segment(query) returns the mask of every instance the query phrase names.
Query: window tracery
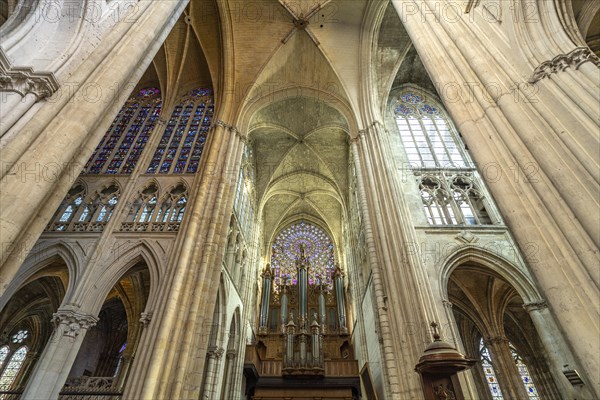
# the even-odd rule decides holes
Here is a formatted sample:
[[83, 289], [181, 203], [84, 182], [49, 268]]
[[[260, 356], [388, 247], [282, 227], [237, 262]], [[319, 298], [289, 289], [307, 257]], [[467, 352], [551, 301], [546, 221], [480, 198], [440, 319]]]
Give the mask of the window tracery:
[[110, 220], [119, 199], [120, 193], [120, 189], [115, 183], [111, 183], [98, 190], [95, 194], [89, 197], [87, 196], [85, 187], [80, 183], [76, 183], [74, 187], [69, 191], [62, 204], [57, 211], [53, 220], [46, 229], [57, 232], [74, 231], [81, 232], [86, 231], [101, 232]]
[[150, 87], [141, 90], [129, 98], [119, 112], [103, 138], [94, 151], [84, 168], [84, 173], [91, 174], [128, 174], [132, 173], [155, 126], [161, 111], [162, 105], [159, 88]]
[[328, 290], [332, 290], [333, 286], [332, 276], [335, 270], [334, 253], [334, 247], [329, 237], [321, 228], [304, 221], [301, 221], [282, 230], [276, 238], [272, 246], [271, 265], [274, 277], [274, 290], [278, 292], [281, 285], [288, 284], [294, 285], [297, 283], [296, 260], [301, 255], [301, 246], [304, 246], [304, 253], [311, 264], [309, 271], [308, 280], [310, 285], [319, 284], [325, 284]]
[[10, 339], [6, 345], [0, 347], [0, 391], [7, 391], [12, 389], [15, 381], [21, 371], [26, 359], [29, 349], [25, 343], [27, 342], [30, 336], [29, 331], [25, 329], [20, 329], [10, 337]]
[[481, 189], [482, 185], [475, 168], [458, 134], [440, 105], [426, 96], [406, 89], [394, 103], [393, 109], [396, 122], [408, 161], [418, 183], [425, 214], [430, 225], [452, 225], [459, 224], [476, 225], [493, 223], [487, 210], [486, 199]]
[[197, 172], [199, 163], [214, 113], [212, 90], [207, 88], [198, 88], [187, 94], [173, 111], [146, 172], [150, 174], [158, 173], [163, 174], [172, 173], [177, 174]]
[[159, 191], [158, 187], [155, 183], [151, 183], [139, 193], [137, 198], [132, 204], [127, 220], [121, 224], [120, 231], [149, 231], [153, 232], [162, 231], [170, 231], [174, 232], [178, 231], [184, 215], [188, 200], [186, 186], [182, 183], [178, 184], [167, 193], [162, 200]]

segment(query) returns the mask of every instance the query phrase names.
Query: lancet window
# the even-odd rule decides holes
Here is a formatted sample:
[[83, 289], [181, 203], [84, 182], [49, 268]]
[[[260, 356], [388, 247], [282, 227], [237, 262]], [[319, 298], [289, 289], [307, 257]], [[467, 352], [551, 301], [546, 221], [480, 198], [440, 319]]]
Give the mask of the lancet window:
[[236, 192], [234, 204], [234, 210], [239, 222], [239, 225], [243, 231], [246, 238], [250, 238], [250, 231], [253, 224], [251, 222], [254, 217], [253, 186], [254, 178], [254, 172], [251, 147], [247, 146], [244, 153], [236, 187]]
[[197, 171], [201, 156], [214, 113], [212, 90], [205, 88], [199, 88], [189, 92], [174, 109], [148, 167], [146, 172], [150, 174], [158, 173], [162, 174], [175, 173], [173, 174], [193, 173]]
[[525, 387], [525, 389], [528, 395], [528, 399], [533, 400], [538, 400], [539, 396], [536, 388], [530, 374], [528, 369], [525, 363], [518, 353], [516, 349], [511, 345], [510, 346], [511, 354], [519, 372], [520, 377]]
[[150, 87], [141, 90], [129, 98], [119, 112], [102, 140], [98, 145], [84, 168], [84, 173], [93, 174], [128, 174], [132, 173], [150, 136], [156, 124], [161, 111], [162, 104], [159, 89]]
[[133, 202], [126, 221], [121, 224], [121, 231], [142, 231], [161, 232], [170, 231], [174, 232], [178, 231], [184, 216], [188, 200], [187, 190], [186, 186], [182, 183], [176, 185], [163, 196], [160, 195], [158, 187], [155, 183], [151, 183], [140, 191], [137, 197]]
[[459, 135], [439, 104], [427, 96], [412, 90], [403, 90], [395, 103], [393, 109], [396, 122], [409, 164], [409, 168], [417, 179], [425, 214], [429, 223], [433, 225], [450, 225], [457, 224], [476, 225], [494, 223], [488, 213], [487, 200], [482, 189], [482, 183]]
[[11, 336], [9, 343], [1, 347], [0, 348], [0, 390], [5, 391], [13, 389], [13, 385], [20, 373], [25, 362], [29, 350], [26, 343], [30, 336], [28, 330], [21, 329]]
[[489, 388], [493, 400], [503, 400], [502, 392], [498, 383], [495, 372], [493, 367], [490, 353], [482, 338], [480, 342], [479, 348], [481, 364], [487, 384]]
[[51, 231], [55, 231], [59, 232], [64, 231], [88, 231], [99, 232], [103, 230], [105, 225], [109, 222], [112, 216], [119, 199], [120, 193], [119, 187], [114, 183], [107, 185], [100, 189], [92, 196], [88, 196], [82, 183], [76, 183], [68, 193], [47, 229]]

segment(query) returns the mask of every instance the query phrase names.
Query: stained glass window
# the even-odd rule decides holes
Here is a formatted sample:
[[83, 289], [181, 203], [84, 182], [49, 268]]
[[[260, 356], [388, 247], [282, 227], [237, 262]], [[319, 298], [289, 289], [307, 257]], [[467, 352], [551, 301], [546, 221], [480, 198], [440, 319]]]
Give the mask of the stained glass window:
[[147, 169], [146, 173], [196, 173], [214, 113], [214, 107], [211, 89], [200, 88], [192, 91], [175, 107], [168, 122], [164, 132]]
[[522, 381], [524, 385], [530, 400], [538, 400], [539, 398], [538, 394], [530, 374], [526, 365], [513, 346], [510, 346], [512, 356], [515, 362], [520, 375]]
[[0, 372], [9, 353], [9, 348], [6, 344], [5, 346], [0, 347]]
[[131, 174], [147, 142], [160, 114], [162, 103], [160, 97], [160, 90], [156, 88], [147, 88], [141, 90], [136, 94], [130, 97], [120, 111], [85, 166], [84, 173], [93, 174]]
[[398, 99], [394, 109], [397, 124], [408, 159], [414, 168], [463, 168], [468, 166], [468, 161], [461, 149], [462, 143], [456, 139], [453, 129], [445, 116], [438, 107], [422, 97], [412, 92], [407, 92]]
[[58, 222], [62, 222], [66, 223], [70, 222], [74, 214], [79, 207], [82, 203], [83, 202], [83, 198], [82, 196], [78, 196], [73, 202], [73, 203], [68, 205], [65, 210], [61, 216]]
[[486, 209], [487, 201], [480, 190], [482, 183], [461, 139], [441, 107], [431, 100], [412, 91], [405, 91], [396, 102], [393, 110], [404, 149], [419, 186], [423, 206], [428, 223], [434, 225], [453, 225], [458, 224], [473, 225], [493, 223]]
[[491, 393], [492, 399], [497, 400], [504, 400], [493, 368], [492, 363], [491, 357], [489, 351], [485, 345], [482, 337], [480, 341], [480, 353], [481, 363], [485, 378]]
[[10, 390], [12, 385], [16, 378], [24, 362], [27, 355], [28, 350], [26, 346], [22, 346], [12, 354], [10, 360], [4, 369], [0, 378], [0, 390]]
[[329, 237], [321, 228], [304, 221], [301, 221], [282, 230], [276, 238], [272, 246], [271, 266], [274, 273], [275, 290], [278, 291], [280, 285], [285, 284], [295, 285], [297, 283], [296, 258], [300, 256], [300, 246], [304, 244], [305, 254], [310, 264], [308, 272], [309, 284], [325, 283], [329, 289], [333, 289], [332, 274], [335, 270], [334, 255], [334, 247]]
[[11, 341], [12, 339], [12, 343], [21, 343], [29, 336], [29, 332], [26, 330], [19, 330], [16, 334], [12, 336]]

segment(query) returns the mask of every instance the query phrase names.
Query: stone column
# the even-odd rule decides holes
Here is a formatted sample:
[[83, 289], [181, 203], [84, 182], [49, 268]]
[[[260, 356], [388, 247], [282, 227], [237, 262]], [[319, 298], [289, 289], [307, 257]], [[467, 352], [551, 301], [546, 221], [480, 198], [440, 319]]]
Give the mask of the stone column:
[[[397, 354], [404, 354], [408, 357], [418, 358], [422, 352], [425, 339], [417, 334], [407, 334], [409, 325], [426, 326], [429, 314], [435, 319], [435, 312], [431, 307], [432, 298], [420, 259], [406, 248], [407, 244], [417, 242], [410, 212], [407, 208], [403, 193], [397, 185], [398, 171], [390, 164], [393, 158], [389, 153], [391, 147], [382, 126], [379, 122], [373, 122], [366, 131], [360, 131], [357, 137], [351, 141], [353, 155], [357, 173], [360, 201], [363, 208], [364, 228], [368, 259], [372, 272], [372, 284], [374, 295], [374, 312], [377, 316], [381, 344], [382, 368], [386, 398], [419, 398], [423, 397], [422, 384], [409, 363], [400, 362]], [[397, 265], [403, 265], [405, 273], [401, 278], [397, 272]]]
[[570, 384], [563, 374], [564, 365], [568, 365], [570, 369], [579, 370], [579, 363], [575, 359], [570, 348], [562, 338], [560, 331], [545, 301], [537, 301], [522, 305], [528, 313], [536, 329], [538, 335], [544, 347], [548, 362], [548, 366], [554, 378], [554, 380], [563, 398], [593, 398], [594, 396], [587, 385], [581, 386], [574, 386]]
[[[209, 134], [202, 161], [191, 191], [194, 200], [186, 212], [186, 221], [174, 247], [172, 255], [168, 262], [171, 267], [164, 278], [168, 286], [158, 297], [156, 302], [162, 306], [155, 312], [153, 324], [157, 324], [153, 339], [145, 349], [149, 354], [142, 376], [135, 387], [126, 391], [125, 397], [149, 400], [159, 398], [198, 398], [201, 394], [201, 387], [208, 348], [208, 336], [205, 329], [212, 319], [212, 313], [206, 312], [214, 306], [217, 296], [229, 224], [233, 207], [235, 183], [238, 177], [245, 137], [235, 128], [217, 119]], [[227, 99], [218, 110], [227, 110]]]
[[509, 340], [503, 336], [498, 336], [487, 340], [485, 342], [491, 354], [492, 362], [502, 393], [505, 398], [516, 399], [527, 399], [528, 396], [511, 353], [509, 345]]
[[[0, 235], [4, 244], [0, 250], [0, 291], [1, 295], [41, 233], [111, 123], [117, 111], [126, 100], [125, 91], [129, 83], [138, 81], [152, 60], [156, 52], [187, 5], [188, 0], [161, 2], [141, 1], [137, 21], [125, 20], [119, 22], [80, 66], [71, 73], [70, 81], [82, 84], [77, 89], [70, 91], [51, 103], [47, 102], [19, 131], [28, 133], [14, 136], [1, 152], [2, 164], [0, 187]], [[88, 83], [105, 93], [112, 93], [117, 86], [123, 95], [116, 99], [108, 96], [97, 102], [75, 101], [85, 97]]]
[[235, 360], [238, 353], [234, 350], [227, 350], [226, 355], [226, 367], [224, 373], [225, 384], [222, 389], [221, 395], [220, 397], [224, 399], [233, 399], [236, 397], [234, 393], [231, 392], [234, 384], [235, 378]]
[[214, 392], [216, 381], [219, 361], [224, 352], [224, 349], [217, 347], [211, 347], [207, 353], [206, 374], [206, 379], [204, 385], [203, 394], [202, 399], [214, 399]]
[[[0, 101], [2, 105], [0, 124], [0, 138], [2, 138], [2, 145], [6, 145], [10, 139], [4, 137], [8, 130], [37, 102], [41, 101], [55, 93], [59, 87], [58, 81], [52, 72], [38, 72], [29, 67], [21, 67], [12, 65], [1, 47], [0, 49]], [[19, 134], [27, 135], [27, 131]]]
[[262, 288], [262, 299], [261, 304], [260, 315], [259, 334], [267, 334], [268, 330], [268, 325], [270, 300], [270, 296], [272, 284], [272, 276], [271, 271], [270, 264], [267, 264], [261, 275], [263, 281]]
[[[480, 33], [477, 24], [467, 21], [468, 15], [445, 15], [446, 8], [432, 0], [392, 1], [429, 74], [436, 78], [436, 86], [444, 89], [440, 94], [469, 148], [478, 149], [471, 155], [479, 166], [493, 166], [496, 178], [488, 179], [487, 184], [539, 285], [556, 315], [561, 330], [568, 340], [581, 364], [581, 372], [589, 376], [595, 398], [600, 396], [600, 381], [594, 377], [600, 376], [598, 336], [598, 249], [600, 225], [597, 212], [598, 180], [597, 158], [589, 150], [598, 147], [598, 131], [597, 112], [592, 112], [590, 107], [596, 107], [599, 81], [597, 58], [582, 58], [580, 53], [557, 47], [561, 42], [573, 47], [571, 41], [549, 40], [563, 33], [560, 28], [550, 33], [553, 25], [539, 22], [546, 18], [557, 18], [553, 2], [536, 1], [518, 4], [515, 10], [522, 17], [526, 8], [541, 20], [533, 24], [529, 19], [515, 18], [516, 36], [514, 40], [525, 52], [506, 52], [506, 57], [498, 57], [500, 42], [492, 43]], [[562, 115], [577, 115], [572, 118], [561, 118]]]
[[24, 391], [22, 398], [34, 400], [42, 398], [57, 398], [68, 376], [87, 331], [97, 323], [98, 319], [92, 315], [69, 309], [60, 309], [52, 316], [55, 327], [54, 331], [44, 350], [40, 359]]

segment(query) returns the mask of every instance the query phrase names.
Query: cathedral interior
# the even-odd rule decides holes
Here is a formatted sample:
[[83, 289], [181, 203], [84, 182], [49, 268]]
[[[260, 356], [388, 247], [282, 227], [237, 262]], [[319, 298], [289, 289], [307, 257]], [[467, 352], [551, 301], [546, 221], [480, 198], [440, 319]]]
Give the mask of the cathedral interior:
[[0, 0], [0, 233], [0, 399], [115, 400], [119, 399], [284, 400], [535, 400], [556, 399], [591, 400], [600, 398], [600, 2], [591, 0]]

